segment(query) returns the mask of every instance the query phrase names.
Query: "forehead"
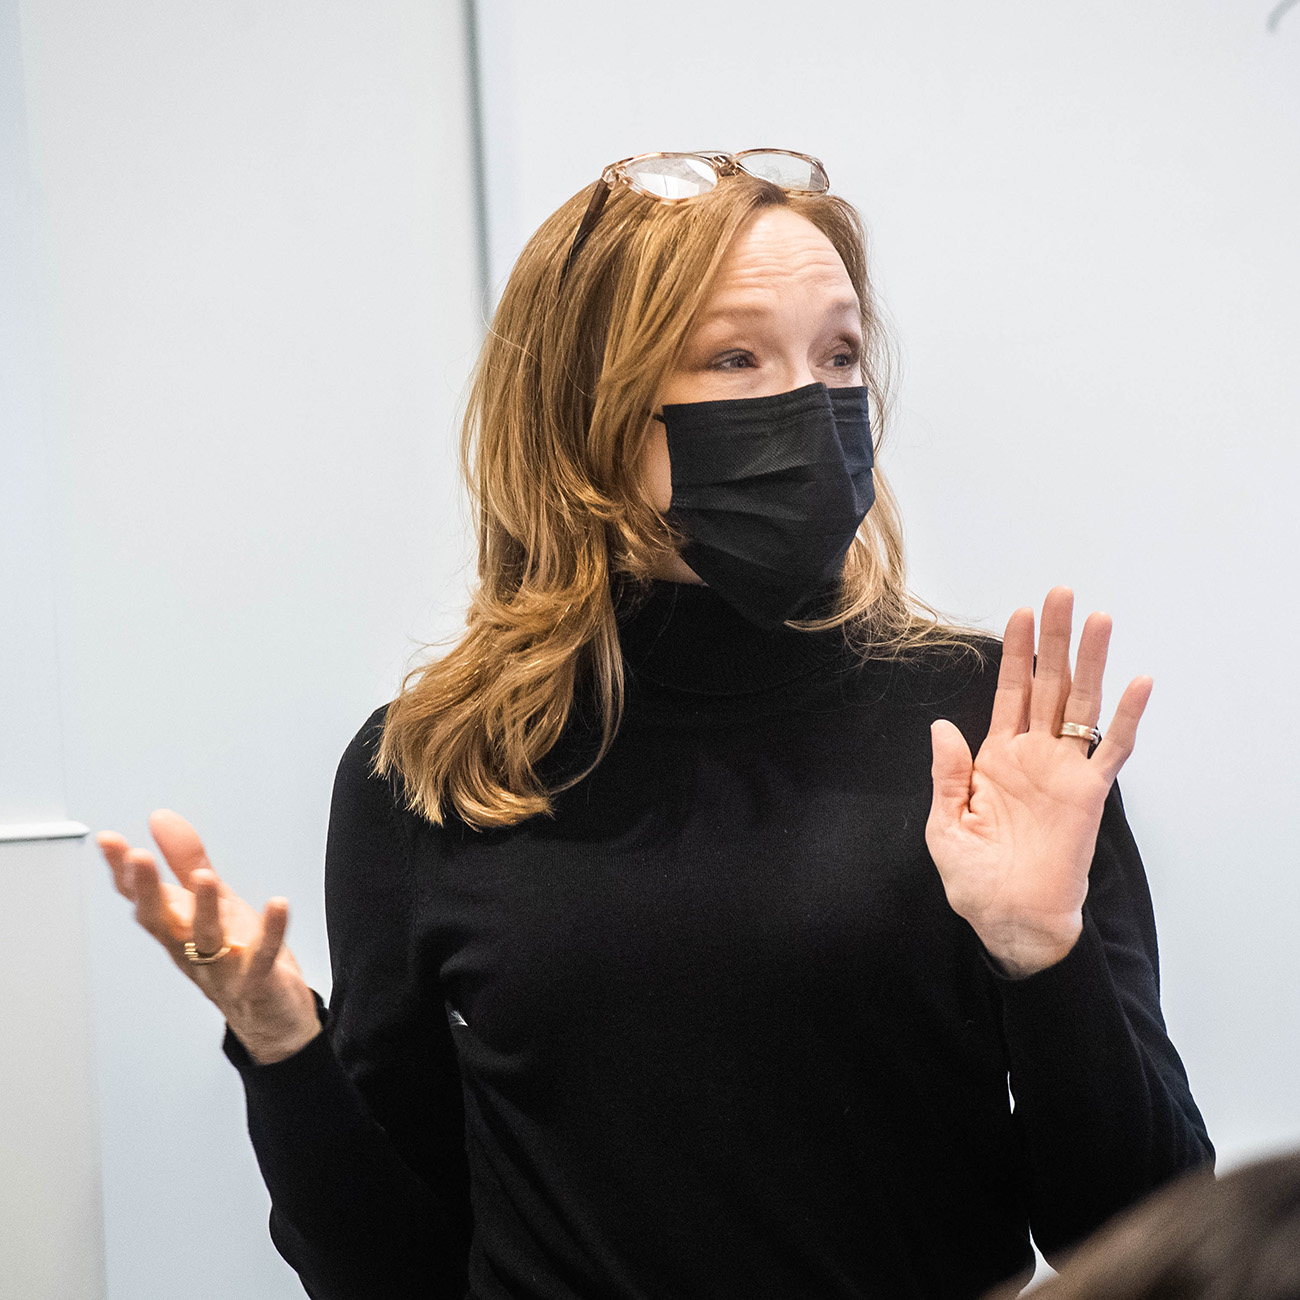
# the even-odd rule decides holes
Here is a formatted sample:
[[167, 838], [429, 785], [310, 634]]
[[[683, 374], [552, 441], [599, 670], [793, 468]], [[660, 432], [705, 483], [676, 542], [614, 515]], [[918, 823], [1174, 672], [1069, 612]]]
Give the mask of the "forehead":
[[760, 309], [794, 297], [805, 300], [812, 296], [826, 303], [857, 310], [858, 302], [851, 280], [837, 250], [823, 232], [805, 218], [786, 208], [768, 208], [764, 210], [736, 236], [722, 263], [711, 294], [702, 313], [703, 317], [744, 308]]

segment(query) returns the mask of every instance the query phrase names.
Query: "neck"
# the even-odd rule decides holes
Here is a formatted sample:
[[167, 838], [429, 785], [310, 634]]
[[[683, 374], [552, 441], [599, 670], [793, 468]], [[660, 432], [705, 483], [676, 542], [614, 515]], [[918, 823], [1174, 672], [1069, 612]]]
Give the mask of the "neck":
[[703, 581], [683, 559], [678, 551], [672, 551], [660, 559], [649, 575], [654, 579], [674, 583], [703, 585]]
[[829, 664], [845, 647], [841, 628], [809, 633], [782, 625], [770, 630], [758, 628], [736, 613], [716, 592], [698, 580], [680, 582], [655, 579], [647, 592], [629, 598], [620, 608], [620, 642], [633, 680], [694, 695], [742, 695], [772, 689], [806, 676]]

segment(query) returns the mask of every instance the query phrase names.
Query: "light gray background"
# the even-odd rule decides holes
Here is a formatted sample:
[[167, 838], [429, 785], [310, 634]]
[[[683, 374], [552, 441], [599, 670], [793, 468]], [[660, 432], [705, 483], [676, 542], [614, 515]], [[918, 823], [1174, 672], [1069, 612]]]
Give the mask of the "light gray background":
[[[417, 640], [454, 632], [463, 602], [466, 537], [458, 507], [451, 429], [480, 328], [464, 29], [460, 4], [189, 0], [7, 1], [9, 66], [21, 68], [26, 131], [6, 156], [28, 249], [12, 312], [28, 361], [4, 410], [4, 489], [26, 512], [4, 522], [15, 574], [6, 587], [2, 795], [9, 822], [65, 815], [145, 841], [148, 811], [171, 805], [199, 825], [220, 868], [256, 903], [278, 892], [293, 900], [290, 941], [313, 983], [329, 987], [319, 878], [331, 781], [338, 755], [367, 714], [391, 695]], [[267, 1200], [246, 1138], [238, 1078], [219, 1054], [220, 1020], [132, 921], [89, 845], [0, 847], [0, 866], [31, 873], [35, 854], [75, 853], [88, 920], [108, 1294], [115, 1300], [172, 1300], [185, 1295], [292, 1297], [302, 1292], [266, 1237]], [[35, 1016], [3, 1044], [20, 1096], [44, 1098], [42, 1127], [7, 1111], [1, 1187], [17, 1206], [46, 1188], [44, 1122], [88, 1109]], [[94, 1238], [66, 1230], [53, 1259], [30, 1248], [30, 1217], [0, 1222], [3, 1300], [93, 1300], [94, 1259], [69, 1276], [65, 1260], [96, 1253]], [[52, 960], [74, 970], [85, 948], [63, 879], [52, 877], [35, 908], [29, 881], [5, 890], [0, 907], [41, 931]], [[57, 1030], [69, 1015], [57, 986], [0, 948], [3, 1002], [26, 998]], [[98, 1196], [91, 1172], [78, 1167], [65, 1196]]]
[[[1297, 482], [1300, 398], [1300, 8], [1266, 28], [1271, 6], [1230, 0], [848, 4], [812, 11], [775, 3], [479, 2], [489, 273], [494, 288], [541, 217], [615, 158], [650, 149], [777, 145], [817, 153], [872, 228], [875, 273], [904, 354], [896, 417], [882, 460], [901, 496], [917, 590], [953, 615], [993, 626], [1061, 580], [1117, 620], [1110, 697], [1136, 672], [1152, 672], [1157, 688], [1123, 784], [1161, 922], [1166, 1014], [1225, 1163], [1300, 1141], [1296, 852], [1289, 834], [1295, 790]], [[175, 806], [202, 828], [218, 866], [254, 901], [283, 892], [295, 902], [290, 940], [316, 986], [327, 986], [319, 864], [332, 769], [343, 746], [422, 641], [455, 633], [467, 578], [468, 540], [454, 476], [455, 412], [481, 328], [466, 30], [459, 2], [0, 1], [3, 332], [5, 619], [0, 813], [8, 822], [67, 816], [140, 838], [151, 807]], [[170, 1300], [193, 1289], [285, 1298], [301, 1294], [265, 1238], [265, 1197], [244, 1135], [238, 1079], [216, 1052], [220, 1023], [131, 922], [91, 850], [0, 849], [0, 906], [63, 946], [88, 927], [94, 1031], [92, 1060], [56, 1069], [84, 1010], [10, 962], [2, 996], [42, 1008], [7, 1039], [9, 1075], [82, 1134], [72, 1195], [94, 1208], [99, 1152], [111, 1300]], [[0, 1296], [89, 1296], [36, 1264], [25, 1287], [0, 1274]], [[82, 1277], [96, 1276], [94, 1232], [83, 1234]]]

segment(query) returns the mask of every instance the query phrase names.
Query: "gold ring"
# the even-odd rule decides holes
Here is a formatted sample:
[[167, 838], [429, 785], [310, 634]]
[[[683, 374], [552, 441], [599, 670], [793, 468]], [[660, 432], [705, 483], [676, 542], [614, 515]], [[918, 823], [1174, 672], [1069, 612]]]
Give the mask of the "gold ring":
[[1086, 739], [1092, 744], [1098, 744], [1102, 738], [1102, 733], [1095, 727], [1078, 723], [1063, 723], [1059, 733], [1062, 738], [1068, 737]]
[[231, 951], [231, 945], [224, 944], [218, 952], [209, 955], [199, 954], [196, 945], [193, 941], [187, 941], [184, 945], [184, 953], [189, 962], [195, 965], [205, 965], [217, 962]]

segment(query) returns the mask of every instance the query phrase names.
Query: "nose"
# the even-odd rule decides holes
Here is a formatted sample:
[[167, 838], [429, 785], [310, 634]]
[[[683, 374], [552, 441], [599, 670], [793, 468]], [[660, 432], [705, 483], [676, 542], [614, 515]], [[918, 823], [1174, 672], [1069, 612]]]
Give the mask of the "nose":
[[762, 387], [761, 392], [754, 393], [755, 396], [769, 396], [802, 388], [814, 383], [821, 382], [813, 373], [806, 359], [796, 360], [790, 357], [784, 364], [773, 368], [769, 373], [767, 381]]

